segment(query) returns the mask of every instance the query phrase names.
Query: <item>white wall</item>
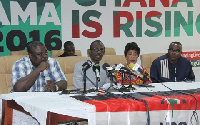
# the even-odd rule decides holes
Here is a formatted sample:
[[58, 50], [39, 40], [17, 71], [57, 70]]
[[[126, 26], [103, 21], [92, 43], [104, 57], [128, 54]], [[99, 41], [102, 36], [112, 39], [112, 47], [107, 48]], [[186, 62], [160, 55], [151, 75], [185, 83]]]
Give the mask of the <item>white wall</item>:
[[[152, 53], [163, 53], [167, 52], [168, 47], [170, 43], [174, 41], [178, 41], [182, 43], [183, 47], [183, 51], [200, 51], [200, 33], [198, 32], [199, 22], [197, 22], [198, 14], [199, 16], [199, 11], [200, 1], [192, 1], [194, 6], [189, 7], [188, 1], [184, 2], [179, 2], [177, 7], [171, 7], [172, 0], [168, 0], [170, 1], [170, 7], [165, 7], [159, 2], [161, 1], [156, 1], [155, 7], [149, 7], [149, 2], [147, 1], [147, 7], [141, 7], [139, 2], [131, 2], [130, 7], [115, 7], [114, 0], [106, 1], [106, 6], [100, 6], [98, 0], [96, 4], [91, 6], [82, 6], [78, 5], [75, 1], [71, 1], [70, 3], [66, 0], [61, 0], [62, 6], [61, 5], [62, 11], [62, 37], [63, 41], [70, 40], [74, 42], [76, 49], [81, 50], [83, 56], [87, 56], [87, 52], [86, 52], [89, 47], [91, 42], [97, 39], [99, 39], [104, 43], [106, 47], [111, 47], [115, 48], [117, 55], [123, 55], [124, 48], [127, 43], [132, 41], [137, 42], [141, 50], [141, 54]], [[102, 26], [103, 30], [101, 36], [94, 38], [88, 38], [84, 37], [81, 33], [80, 34], [80, 38], [72, 38], [72, 10], [79, 10], [80, 32], [86, 30], [94, 33], [96, 29], [89, 27], [84, 24], [82, 20], [82, 16], [86, 11], [91, 10], [95, 10], [101, 13], [100, 19], [91, 16], [90, 19], [94, 21], [99, 22]], [[120, 33], [120, 37], [113, 37], [113, 23], [114, 21], [113, 16], [113, 11], [127, 11], [132, 14], [134, 18], [134, 22], [130, 29], [134, 37], [128, 37], [121, 29]], [[149, 11], [157, 11], [161, 13], [160, 17], [153, 17], [152, 20], [159, 22], [162, 26], [161, 35], [156, 36], [152, 37], [145, 35], [146, 30], [156, 31], [156, 28], [148, 25], [145, 21], [146, 16]], [[180, 35], [174, 37], [174, 33], [177, 32], [177, 28], [174, 28], [174, 22], [178, 21], [174, 19], [177, 15], [174, 15], [175, 11], [179, 11], [183, 16], [185, 20], [186, 24], [191, 20], [193, 20], [193, 24], [186, 26], [187, 27], [180, 26]], [[142, 11], [142, 37], [136, 37], [136, 18], [137, 20], [136, 14], [138, 11]], [[171, 21], [171, 36], [166, 38], [165, 34], [165, 23]], [[193, 67], [196, 77], [197, 81], [200, 81], [200, 67]], [[165, 12], [170, 10], [171, 14], [171, 20], [165, 17]], [[193, 35], [188, 35], [186, 31], [188, 27], [192, 27], [193, 30], [189, 33], [193, 32]], [[127, 18], [121, 17], [119, 22], [123, 24], [127, 22]], [[188, 14], [189, 12], [193, 13], [190, 20]], [[122, 0], [123, 4], [124, 0]]]

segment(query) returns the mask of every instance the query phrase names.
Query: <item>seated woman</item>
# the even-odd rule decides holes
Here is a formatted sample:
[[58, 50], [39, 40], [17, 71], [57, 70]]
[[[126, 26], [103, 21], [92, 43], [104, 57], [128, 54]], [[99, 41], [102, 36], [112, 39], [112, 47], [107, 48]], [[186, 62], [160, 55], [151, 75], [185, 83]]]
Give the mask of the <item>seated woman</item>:
[[[126, 73], [123, 76], [123, 73], [118, 71], [116, 72], [115, 73], [116, 79], [119, 83], [123, 84], [124, 82], [124, 85], [128, 85], [133, 84], [131, 85], [140, 84], [147, 84], [151, 82], [149, 72], [148, 74], [146, 69], [147, 68], [145, 68], [141, 66], [139, 66], [139, 68], [138, 67], [138, 64], [136, 64], [138, 58], [140, 53], [140, 49], [136, 43], [134, 42], [130, 42], [132, 43], [127, 43], [127, 45], [125, 47], [124, 54], [126, 59], [126, 63], [123, 66], [130, 70], [132, 74], [130, 77], [130, 75]], [[137, 66], [137, 69], [137, 70], [133, 69]], [[138, 70], [138, 69], [140, 68], [140, 70]], [[121, 63], [120, 65], [122, 65]]]

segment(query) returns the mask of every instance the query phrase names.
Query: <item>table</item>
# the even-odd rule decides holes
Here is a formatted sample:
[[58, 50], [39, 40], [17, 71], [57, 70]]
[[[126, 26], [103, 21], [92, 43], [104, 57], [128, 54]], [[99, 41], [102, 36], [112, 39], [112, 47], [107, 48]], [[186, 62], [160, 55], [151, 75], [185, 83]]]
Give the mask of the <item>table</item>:
[[[3, 99], [2, 104], [4, 107], [1, 109], [3, 109], [2, 120], [2, 124], [5, 125], [11, 125], [12, 123], [12, 119], [13, 109], [26, 113], [27, 115], [31, 115], [30, 113], [25, 111], [22, 106], [18, 105], [14, 100], [4, 100]], [[66, 122], [76, 120], [82, 120], [84, 119], [69, 116], [65, 115], [63, 115], [51, 112], [48, 111], [47, 114], [46, 124], [49, 125], [58, 125], [58, 122]]]
[[[4, 106], [12, 104], [13, 105], [18, 105], [24, 108], [25, 111], [28, 112], [39, 121], [40, 124], [50, 124], [54, 121], [48, 121], [48, 119], [52, 119], [58, 116], [58, 115], [62, 115], [70, 120], [83, 119], [87, 119], [89, 125], [106, 125], [110, 124], [121, 125], [119, 124], [128, 125], [137, 124], [142, 125], [147, 123], [147, 114], [145, 104], [134, 99], [126, 98], [128, 99], [120, 98], [111, 98], [106, 100], [90, 99], [96, 97], [91, 93], [87, 94], [80, 102], [78, 96], [70, 95], [60, 95], [57, 93], [13, 93], [9, 94], [1, 95], [2, 99], [4, 99], [3, 104]], [[177, 83], [167, 83], [161, 84], [159, 83], [151, 84], [155, 86], [154, 88], [139, 87], [135, 85], [136, 89], [133, 93], [134, 97], [139, 95], [139, 98], [146, 100], [149, 106], [150, 122], [152, 124], [158, 124], [162, 125], [171, 123], [172, 124], [194, 124], [199, 121], [198, 116], [200, 116], [200, 96], [198, 88], [200, 87], [200, 83], [198, 82], [188, 83], [181, 82]], [[184, 90], [197, 89], [196, 93], [189, 95], [180, 93], [173, 95], [169, 88], [175, 90], [182, 90], [184, 93]], [[177, 102], [173, 105], [173, 110], [172, 105], [167, 99], [172, 99]], [[166, 94], [161, 96], [159, 94], [160, 90]], [[5, 123], [11, 119], [2, 118]], [[35, 101], [39, 99], [43, 101], [35, 103]], [[42, 114], [42, 117], [38, 116], [38, 114]], [[48, 115], [49, 113], [54, 115], [50, 116]], [[147, 95], [151, 95], [151, 97], [147, 97]], [[7, 111], [3, 110], [3, 114]], [[61, 102], [58, 104], [54, 102]], [[191, 91], [185, 91], [189, 93]], [[157, 94], [151, 94], [155, 92]], [[194, 105], [197, 103], [197, 106]], [[195, 98], [197, 99], [195, 102]], [[10, 107], [14, 109], [14, 107]], [[58, 122], [59, 120], [55, 121]]]
[[44, 124], [50, 125], [54, 125], [59, 124], [56, 122], [68, 121], [72, 120], [91, 119], [87, 121], [89, 122], [87, 123], [94, 124], [95, 118], [95, 114], [94, 116], [95, 110], [95, 106], [82, 102], [65, 95], [59, 95], [59, 93], [45, 92], [35, 92], [37, 93], [29, 92], [16, 92], [14, 93], [6, 94], [2, 94], [1, 97], [3, 99], [2, 102], [3, 107], [2, 108], [2, 123], [4, 122], [5, 125], [11, 125], [12, 121], [12, 110], [15, 109], [21, 111], [25, 111], [33, 117], [37, 119], [37, 121], [42, 125], [46, 125]]

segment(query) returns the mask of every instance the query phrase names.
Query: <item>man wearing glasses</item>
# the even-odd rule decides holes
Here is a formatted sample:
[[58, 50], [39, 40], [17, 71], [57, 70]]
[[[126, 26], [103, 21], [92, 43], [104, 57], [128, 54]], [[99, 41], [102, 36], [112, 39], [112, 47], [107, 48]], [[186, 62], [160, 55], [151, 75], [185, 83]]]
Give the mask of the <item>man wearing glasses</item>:
[[173, 82], [190, 81], [195, 81], [195, 77], [194, 73], [192, 69], [192, 66], [189, 60], [188, 60], [184, 57], [181, 56], [182, 50], [182, 44], [179, 42], [171, 42], [169, 46], [168, 53], [160, 57], [159, 57], [153, 61], [150, 69], [150, 73], [152, 82], [156, 83], [161, 82]]
[[27, 48], [28, 55], [21, 59], [15, 62], [12, 68], [12, 92], [37, 92], [52, 91], [56, 91], [63, 90], [67, 88], [67, 82], [64, 74], [60, 67], [59, 63], [54, 59], [47, 56], [47, 50], [44, 44], [38, 41], [33, 41], [28, 43]]
[[91, 67], [89, 67], [86, 71], [86, 89], [96, 88], [96, 75], [94, 71], [93, 70], [93, 66], [98, 65], [100, 69], [99, 71], [100, 73], [100, 81], [98, 83], [98, 87], [102, 87], [105, 83], [109, 83], [109, 80], [107, 76], [106, 75], [106, 71], [102, 69], [103, 62], [100, 62], [105, 52], [105, 48], [103, 43], [99, 40], [96, 40], [92, 42], [90, 46], [89, 53], [90, 59], [81, 61], [75, 64], [74, 72], [73, 76], [73, 80], [74, 88], [77, 89], [83, 89], [84, 87], [84, 83], [83, 76], [84, 78], [84, 73], [82, 69], [83, 67], [82, 65], [85, 63], [91, 63]]

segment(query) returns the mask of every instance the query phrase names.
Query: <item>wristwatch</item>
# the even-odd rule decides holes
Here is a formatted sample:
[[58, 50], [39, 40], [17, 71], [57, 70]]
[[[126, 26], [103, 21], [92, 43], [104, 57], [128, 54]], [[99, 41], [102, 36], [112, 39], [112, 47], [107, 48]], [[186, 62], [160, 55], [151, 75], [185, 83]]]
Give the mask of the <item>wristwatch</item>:
[[55, 84], [56, 89], [54, 90], [57, 91], [58, 91], [59, 88], [57, 84]]

